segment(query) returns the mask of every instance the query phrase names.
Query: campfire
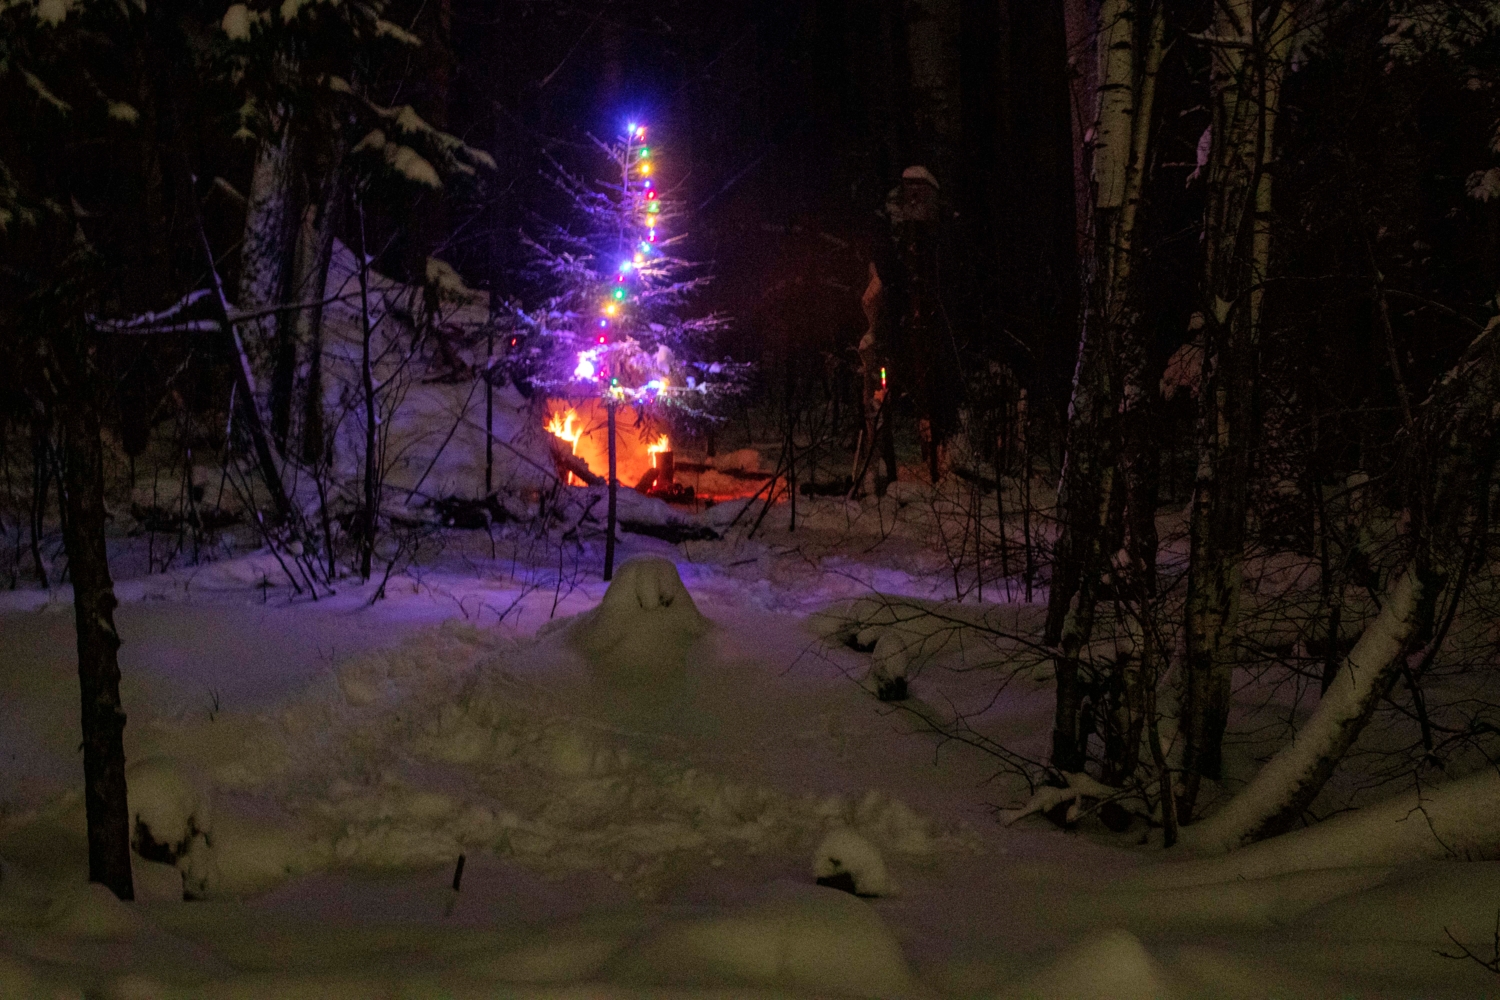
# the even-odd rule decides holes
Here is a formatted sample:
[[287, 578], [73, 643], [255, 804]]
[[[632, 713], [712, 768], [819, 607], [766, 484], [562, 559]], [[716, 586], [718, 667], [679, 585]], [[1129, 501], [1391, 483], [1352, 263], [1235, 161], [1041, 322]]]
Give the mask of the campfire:
[[[582, 433], [577, 425], [577, 412], [570, 408], [566, 410], [554, 412], [545, 428], [554, 437], [569, 445], [569, 457], [576, 457], [578, 443]], [[580, 479], [572, 468], [567, 468], [565, 472], [567, 485], [581, 485]]]
[[655, 443], [648, 446], [647, 451], [651, 460], [652, 470], [656, 472], [654, 479], [654, 486], [658, 488], [670, 486], [674, 483], [675, 470], [674, 455], [668, 435], [662, 434]]
[[[544, 428], [552, 438], [552, 456], [560, 474], [568, 485], [597, 485], [603, 483], [608, 467], [607, 414], [602, 402], [591, 399], [574, 403], [555, 400], [550, 402]], [[637, 421], [627, 407], [617, 411], [616, 465], [618, 482], [642, 492], [676, 502], [692, 499], [692, 491], [675, 483], [677, 466], [670, 437], [644, 420]]]

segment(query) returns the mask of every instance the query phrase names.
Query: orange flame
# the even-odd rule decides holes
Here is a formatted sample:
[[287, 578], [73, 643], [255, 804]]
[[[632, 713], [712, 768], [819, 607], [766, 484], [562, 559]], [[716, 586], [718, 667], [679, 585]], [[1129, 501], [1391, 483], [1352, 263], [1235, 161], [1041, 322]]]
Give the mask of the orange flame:
[[577, 414], [573, 409], [554, 413], [545, 428], [550, 433], [562, 440], [570, 443], [572, 452], [576, 454], [576, 447], [581, 435], [581, 430], [577, 425]]
[[[556, 437], [570, 444], [570, 453], [576, 455], [577, 451], [577, 446], [581, 436], [581, 429], [578, 425], [576, 412], [571, 408], [565, 411], [555, 412], [545, 427], [547, 431]], [[568, 485], [578, 485], [576, 476], [570, 470], [566, 476]]]
[[668, 435], [662, 433], [656, 442], [647, 446], [647, 451], [651, 458], [652, 467], [657, 467], [658, 463], [657, 458], [658, 454], [672, 450]]

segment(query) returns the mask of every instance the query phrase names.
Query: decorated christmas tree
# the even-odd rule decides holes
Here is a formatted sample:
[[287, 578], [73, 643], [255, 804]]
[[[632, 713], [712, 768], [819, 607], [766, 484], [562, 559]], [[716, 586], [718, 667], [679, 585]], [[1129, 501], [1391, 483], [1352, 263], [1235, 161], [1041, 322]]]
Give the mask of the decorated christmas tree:
[[[513, 379], [564, 405], [552, 413], [552, 432], [575, 447], [583, 428], [577, 422], [602, 409], [606, 423], [609, 500], [604, 578], [611, 576], [619, 463], [617, 443], [623, 419], [655, 436], [653, 465], [635, 484], [668, 499], [682, 499], [671, 483], [668, 433], [714, 420], [714, 399], [739, 387], [745, 366], [725, 360], [706, 360], [726, 319], [718, 314], [689, 315], [692, 296], [710, 279], [703, 268], [677, 255], [686, 237], [681, 206], [659, 182], [659, 156], [643, 124], [632, 122], [614, 142], [593, 141], [606, 160], [607, 176], [598, 180], [584, 178], [557, 166], [552, 178], [565, 197], [569, 216], [565, 223], [547, 223], [540, 237], [523, 236], [531, 255], [530, 275], [547, 293], [537, 308], [516, 312], [517, 330], [507, 364]], [[565, 463], [569, 481], [597, 481], [585, 462]]]

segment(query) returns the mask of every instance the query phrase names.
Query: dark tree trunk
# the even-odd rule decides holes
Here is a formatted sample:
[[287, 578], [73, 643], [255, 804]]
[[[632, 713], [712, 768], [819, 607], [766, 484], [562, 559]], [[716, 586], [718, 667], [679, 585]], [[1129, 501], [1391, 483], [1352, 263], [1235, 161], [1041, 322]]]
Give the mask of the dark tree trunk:
[[30, 524], [30, 547], [36, 576], [43, 588], [50, 589], [50, 583], [41, 549], [41, 541], [45, 528], [48, 486], [50, 480], [48, 431], [45, 423], [39, 420], [33, 422], [32, 435], [33, 479]]
[[63, 441], [64, 537], [73, 584], [80, 688], [90, 880], [104, 884], [122, 900], [133, 900], [123, 733], [126, 720], [120, 698], [117, 653], [120, 642], [112, 616], [116, 603], [106, 553], [103, 456], [99, 418], [91, 400], [74, 398], [59, 407]]
[[360, 571], [362, 580], [368, 581], [371, 575], [379, 501], [376, 463], [377, 449], [377, 417], [371, 353], [373, 333], [369, 307], [368, 268], [363, 202], [356, 195], [356, 209], [358, 217], [359, 253], [358, 277], [360, 290], [362, 346], [361, 361], [361, 380], [365, 424], [363, 498], [360, 546]]

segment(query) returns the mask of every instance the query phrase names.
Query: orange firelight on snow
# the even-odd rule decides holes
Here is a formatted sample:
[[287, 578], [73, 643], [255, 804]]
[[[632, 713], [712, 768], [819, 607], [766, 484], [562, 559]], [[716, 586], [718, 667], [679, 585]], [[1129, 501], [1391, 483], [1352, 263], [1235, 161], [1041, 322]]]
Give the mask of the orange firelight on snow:
[[657, 466], [657, 457], [660, 453], [671, 451], [671, 446], [668, 435], [662, 434], [655, 443], [648, 445], [647, 450], [648, 454], [650, 454], [653, 467]]

